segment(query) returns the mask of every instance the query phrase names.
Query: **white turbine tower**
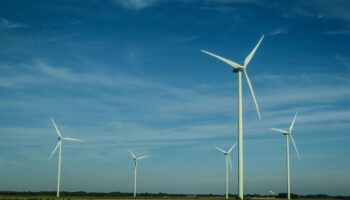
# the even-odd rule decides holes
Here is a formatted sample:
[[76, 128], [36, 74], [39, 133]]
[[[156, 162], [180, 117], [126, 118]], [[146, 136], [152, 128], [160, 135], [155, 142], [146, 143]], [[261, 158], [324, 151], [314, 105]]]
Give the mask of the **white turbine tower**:
[[289, 128], [289, 130], [284, 130], [276, 128], [271, 128], [271, 129], [281, 133], [286, 136], [286, 150], [287, 174], [287, 199], [290, 200], [290, 163], [289, 146], [289, 136], [292, 141], [294, 147], [297, 154], [298, 159], [300, 160], [300, 158], [298, 150], [292, 135], [292, 132], [297, 115], [297, 113], [296, 113], [292, 122]]
[[207, 51], [201, 50], [201, 51], [222, 61], [226, 63], [232, 67], [233, 68], [233, 72], [238, 74], [238, 191], [238, 195], [239, 199], [243, 199], [244, 190], [243, 171], [243, 113], [242, 108], [243, 110], [242, 91], [242, 71], [244, 72], [251, 94], [253, 98], [256, 109], [260, 120], [261, 120], [261, 117], [258, 105], [256, 100], [251, 82], [246, 71], [247, 70], [247, 66], [251, 60], [264, 37], [264, 35], [263, 35], [255, 47], [251, 52], [246, 58], [243, 65], [241, 65], [235, 62], [222, 57]]
[[233, 150], [236, 145], [235, 143], [228, 151], [226, 151], [218, 147], [214, 147], [218, 150], [223, 153], [224, 153], [224, 154], [226, 158], [226, 199], [228, 199], [229, 189], [228, 190], [229, 186], [229, 171], [228, 169], [230, 164], [231, 171], [232, 173], [232, 164], [230, 156], [231, 151]]
[[53, 118], [51, 118], [51, 120], [55, 128], [57, 134], [58, 140], [58, 142], [56, 146], [51, 154], [49, 159], [51, 159], [54, 154], [57, 150], [59, 147], [58, 163], [58, 167], [57, 184], [57, 191], [56, 196], [59, 197], [60, 193], [60, 186], [61, 168], [61, 158], [62, 144], [63, 140], [72, 141], [77, 141], [82, 142], [82, 140], [78, 139], [70, 138], [66, 137], [62, 137], [62, 136]]
[[137, 183], [137, 161], [145, 158], [149, 156], [147, 155], [137, 157], [129, 148], [128, 150], [130, 153], [134, 161], [134, 197], [136, 197]]

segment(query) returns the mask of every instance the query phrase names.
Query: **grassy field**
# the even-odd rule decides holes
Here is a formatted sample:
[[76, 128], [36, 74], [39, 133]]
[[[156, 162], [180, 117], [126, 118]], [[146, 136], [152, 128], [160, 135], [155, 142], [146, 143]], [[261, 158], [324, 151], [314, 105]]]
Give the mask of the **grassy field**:
[[[56, 199], [65, 200], [110, 200], [114, 199], [119, 200], [136, 200], [132, 197], [128, 198], [124, 197], [104, 197], [84, 196], [65, 196], [58, 198], [51, 196], [17, 196], [11, 195], [9, 196], [0, 196], [0, 200], [58, 200]], [[178, 200], [225, 200], [225, 198], [221, 197], [215, 197], [211, 198], [205, 197], [157, 197], [151, 198], [153, 197], [137, 197], [136, 199], [146, 200], [173, 200], [171, 199]], [[230, 198], [233, 200], [236, 198]]]
[[[136, 200], [134, 199], [136, 198], [129, 197], [131, 198], [121, 197], [105, 197], [83, 196], [65, 196], [58, 198], [57, 198], [53, 196], [26, 196], [14, 195], [10, 195], [8, 196], [0, 196], [0, 200], [58, 200], [56, 199], [65, 200], [109, 200], [113, 199], [120, 200]], [[149, 197], [137, 197], [136, 199], [146, 200], [173, 200], [171, 199], [178, 200], [225, 200], [225, 198], [223, 197], [153, 197], [155, 198]], [[298, 198], [298, 200], [337, 200], [333, 198], [320, 198], [314, 199]], [[267, 200], [271, 199], [272, 200], [276, 200], [276, 198], [245, 198], [248, 200]], [[231, 200], [235, 200], [235, 198], [230, 198]], [[281, 198], [280, 200], [285, 200]]]

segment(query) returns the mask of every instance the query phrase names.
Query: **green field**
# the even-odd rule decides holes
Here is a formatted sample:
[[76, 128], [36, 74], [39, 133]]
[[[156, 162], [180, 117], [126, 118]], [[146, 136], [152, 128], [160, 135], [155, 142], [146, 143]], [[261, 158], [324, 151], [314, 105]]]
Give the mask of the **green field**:
[[[136, 200], [134, 199], [136, 198], [129, 197], [131, 198], [119, 197], [110, 197], [88, 196], [67, 196], [58, 198], [51, 196], [28, 196], [22, 195], [24, 196], [18, 195], [7, 195], [3, 196], [0, 196], [0, 200], [58, 200], [56, 199], [65, 200], [109, 200], [113, 199], [120, 200]], [[153, 197], [155, 198], [149, 197], [137, 197], [136, 199], [146, 200], [172, 200], [170, 199], [179, 200], [225, 200], [225, 198], [223, 197]], [[298, 198], [298, 200], [316, 200], [314, 199], [321, 200], [338, 200], [334, 198]], [[280, 199], [281, 200], [285, 200], [282, 198], [245, 198], [248, 200], [276, 200]], [[232, 196], [231, 200], [236, 200]]]

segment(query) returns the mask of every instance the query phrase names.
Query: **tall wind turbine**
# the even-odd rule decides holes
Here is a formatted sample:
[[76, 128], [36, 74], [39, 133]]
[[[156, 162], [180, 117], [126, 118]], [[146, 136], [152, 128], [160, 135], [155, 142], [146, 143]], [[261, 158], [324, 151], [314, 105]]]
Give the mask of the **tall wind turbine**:
[[58, 167], [57, 184], [57, 191], [56, 196], [59, 197], [60, 193], [60, 186], [61, 168], [61, 158], [62, 144], [63, 140], [72, 141], [77, 141], [82, 142], [82, 140], [78, 139], [71, 138], [67, 137], [62, 137], [62, 136], [59, 129], [58, 128], [53, 118], [51, 118], [51, 120], [55, 128], [57, 135], [58, 138], [58, 142], [56, 146], [51, 154], [49, 159], [51, 159], [55, 152], [59, 149], [58, 162]]
[[289, 146], [289, 138], [291, 139], [294, 147], [297, 154], [298, 159], [300, 160], [300, 158], [298, 150], [295, 142], [292, 135], [292, 132], [297, 115], [297, 113], [296, 113], [292, 122], [289, 128], [289, 130], [284, 130], [276, 128], [271, 128], [271, 129], [281, 133], [286, 136], [286, 154], [287, 160], [286, 158], [287, 166], [287, 196], [288, 200], [290, 200], [290, 163]]
[[233, 71], [233, 72], [238, 74], [238, 193], [239, 199], [243, 199], [244, 189], [243, 182], [244, 184], [243, 177], [243, 113], [242, 108], [243, 110], [242, 91], [242, 72], [244, 72], [250, 91], [253, 98], [259, 119], [261, 120], [261, 117], [258, 105], [255, 96], [251, 82], [246, 71], [247, 70], [247, 66], [251, 60], [264, 37], [264, 35], [263, 35], [255, 47], [251, 52], [246, 58], [243, 65], [241, 65], [235, 62], [222, 57], [207, 51], [201, 50], [202, 52], [214, 57], [226, 63], [232, 67]]
[[134, 197], [136, 197], [137, 183], [137, 161], [145, 158], [149, 156], [147, 155], [146, 155], [138, 157], [129, 149], [128, 150], [130, 153], [134, 161]]
[[228, 169], [230, 164], [231, 171], [232, 173], [232, 163], [230, 158], [230, 154], [232, 150], [233, 150], [236, 145], [236, 142], [230, 149], [226, 151], [218, 147], [214, 147], [218, 150], [223, 153], [224, 153], [224, 154], [226, 158], [226, 199], [228, 199], [228, 194], [229, 194], [228, 190], [229, 186], [229, 171]]

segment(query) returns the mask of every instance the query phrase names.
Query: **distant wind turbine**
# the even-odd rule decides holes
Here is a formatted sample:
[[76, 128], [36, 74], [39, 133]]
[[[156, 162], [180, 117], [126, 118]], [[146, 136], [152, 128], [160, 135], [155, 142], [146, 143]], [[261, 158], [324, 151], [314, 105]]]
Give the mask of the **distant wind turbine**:
[[229, 166], [227, 165], [230, 165], [231, 173], [232, 171], [232, 164], [230, 156], [231, 151], [233, 150], [236, 145], [236, 143], [227, 151], [226, 151], [218, 147], [214, 147], [218, 150], [223, 153], [224, 153], [224, 154], [226, 158], [226, 199], [228, 199], [228, 198], [229, 190], [228, 192], [229, 184], [229, 169], [228, 171]]
[[146, 155], [138, 157], [129, 149], [128, 150], [130, 153], [134, 161], [134, 197], [136, 197], [137, 185], [137, 163], [138, 165], [137, 161], [145, 158], [149, 156], [147, 155]]
[[297, 115], [297, 113], [296, 113], [292, 122], [289, 128], [289, 130], [284, 130], [276, 128], [271, 128], [271, 129], [281, 133], [286, 136], [286, 154], [287, 160], [286, 158], [287, 164], [287, 199], [290, 200], [290, 163], [289, 146], [289, 138], [291, 139], [294, 147], [297, 154], [298, 159], [300, 160], [300, 158], [298, 150], [295, 142], [292, 135], [292, 132]]
[[253, 98], [259, 119], [261, 120], [261, 117], [258, 105], [255, 96], [251, 82], [248, 75], [246, 71], [247, 70], [247, 66], [251, 60], [264, 37], [264, 35], [263, 35], [255, 47], [246, 58], [243, 65], [241, 65], [235, 62], [222, 57], [207, 51], [203, 50], [201, 50], [202, 52], [214, 57], [226, 63], [232, 67], [233, 71], [233, 72], [238, 74], [238, 193], [239, 193], [238, 197], [242, 200], [243, 198], [244, 193], [243, 188], [244, 181], [243, 180], [243, 113], [242, 108], [243, 110], [242, 89], [242, 72], [244, 72], [250, 91]]
[[63, 140], [72, 141], [77, 141], [82, 142], [82, 140], [78, 139], [70, 138], [66, 137], [62, 137], [62, 136], [59, 129], [58, 128], [53, 118], [51, 118], [51, 120], [55, 128], [58, 138], [58, 142], [56, 146], [51, 154], [49, 159], [51, 159], [54, 154], [57, 150], [59, 147], [58, 163], [58, 167], [57, 184], [57, 191], [56, 196], [59, 197], [60, 193], [60, 186], [61, 168], [61, 158], [62, 144]]

